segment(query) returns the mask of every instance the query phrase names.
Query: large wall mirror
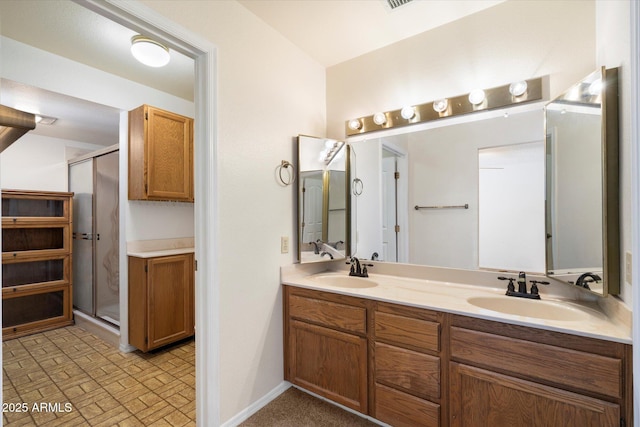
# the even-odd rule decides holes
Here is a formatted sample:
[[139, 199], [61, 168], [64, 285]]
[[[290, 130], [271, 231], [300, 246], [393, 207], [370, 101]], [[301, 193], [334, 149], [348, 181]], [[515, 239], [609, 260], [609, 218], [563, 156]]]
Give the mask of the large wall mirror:
[[321, 138], [299, 135], [298, 140], [298, 252], [300, 263], [323, 261], [344, 258], [349, 254], [350, 207], [348, 195], [349, 176], [348, 157], [348, 148], [344, 142]]
[[368, 259], [452, 268], [545, 273], [543, 105], [539, 103], [523, 108], [467, 116], [464, 121], [438, 123], [438, 127], [378, 138], [375, 134], [350, 139], [353, 179], [361, 180], [360, 191], [351, 193], [353, 230], [352, 248], [356, 256]]
[[607, 70], [603, 68], [591, 74], [547, 105], [546, 110], [547, 196], [547, 274], [551, 277], [576, 285], [602, 295], [619, 293], [619, 239], [618, 116], [617, 112], [618, 102], [617, 69]]

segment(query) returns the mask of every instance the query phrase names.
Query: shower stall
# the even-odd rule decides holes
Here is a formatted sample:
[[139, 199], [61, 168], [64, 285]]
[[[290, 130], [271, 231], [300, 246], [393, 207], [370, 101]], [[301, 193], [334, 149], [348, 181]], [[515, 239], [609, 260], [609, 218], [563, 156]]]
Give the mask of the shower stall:
[[115, 148], [111, 150], [105, 150], [93, 155], [89, 155], [69, 163], [69, 191], [73, 192], [73, 307], [88, 315], [107, 322], [117, 327], [120, 325], [119, 292], [119, 150]]

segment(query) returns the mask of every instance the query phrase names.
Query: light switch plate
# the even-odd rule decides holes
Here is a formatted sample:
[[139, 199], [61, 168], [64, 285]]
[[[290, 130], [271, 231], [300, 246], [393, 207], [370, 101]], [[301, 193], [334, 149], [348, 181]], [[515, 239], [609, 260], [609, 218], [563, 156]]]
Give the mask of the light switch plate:
[[625, 252], [625, 280], [630, 286], [632, 283], [632, 256], [631, 252]]
[[289, 237], [287, 236], [282, 236], [281, 239], [281, 253], [284, 254], [289, 252]]

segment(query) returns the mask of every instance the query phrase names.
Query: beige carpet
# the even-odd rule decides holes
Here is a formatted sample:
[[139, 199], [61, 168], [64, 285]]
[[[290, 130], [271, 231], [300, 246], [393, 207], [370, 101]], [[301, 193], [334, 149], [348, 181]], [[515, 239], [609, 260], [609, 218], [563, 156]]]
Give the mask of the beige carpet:
[[291, 387], [239, 426], [248, 427], [331, 427], [364, 426], [378, 426], [376, 424], [314, 397], [295, 388]]

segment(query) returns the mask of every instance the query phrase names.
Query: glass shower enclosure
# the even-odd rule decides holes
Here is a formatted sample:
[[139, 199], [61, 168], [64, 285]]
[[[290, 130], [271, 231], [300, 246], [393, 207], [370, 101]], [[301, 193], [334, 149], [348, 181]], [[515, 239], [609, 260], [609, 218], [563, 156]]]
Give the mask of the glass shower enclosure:
[[119, 151], [115, 150], [79, 160], [69, 164], [69, 191], [74, 192], [73, 203], [73, 302], [75, 309], [119, 327], [120, 322], [119, 297]]

